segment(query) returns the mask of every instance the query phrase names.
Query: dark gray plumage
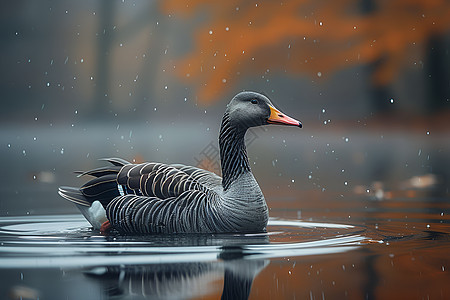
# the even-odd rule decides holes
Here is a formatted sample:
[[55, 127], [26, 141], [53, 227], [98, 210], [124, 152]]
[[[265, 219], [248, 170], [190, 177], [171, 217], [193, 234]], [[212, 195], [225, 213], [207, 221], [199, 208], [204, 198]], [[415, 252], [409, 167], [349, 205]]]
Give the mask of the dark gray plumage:
[[132, 164], [124, 160], [115, 158], [105, 159], [113, 165], [81, 173], [80, 176], [89, 175], [95, 177], [80, 188], [61, 187], [58, 194], [76, 204], [87, 219], [95, 227], [99, 229], [98, 216], [93, 215], [93, 202], [99, 201], [106, 212], [106, 217], [113, 228], [126, 233], [181, 233], [192, 232], [196, 233], [229, 232], [264, 232], [268, 219], [268, 210], [263, 194], [250, 169], [244, 141], [244, 136], [248, 128], [270, 124], [278, 124], [302, 127], [301, 123], [283, 114], [275, 108], [267, 97], [255, 92], [241, 92], [234, 97], [228, 105], [223, 118], [219, 135], [219, 146], [223, 178], [211, 172], [194, 167], [176, 164], [170, 165], [159, 163]]

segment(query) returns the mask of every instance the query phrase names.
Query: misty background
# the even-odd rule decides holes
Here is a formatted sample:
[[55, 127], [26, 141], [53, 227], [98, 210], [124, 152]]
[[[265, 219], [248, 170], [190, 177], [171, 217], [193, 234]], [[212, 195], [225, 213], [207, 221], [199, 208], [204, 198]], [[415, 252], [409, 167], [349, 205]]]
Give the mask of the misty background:
[[263, 2], [234, 1], [218, 4], [201, 1], [170, 1], [16, 1], [1, 4], [1, 85], [0, 154], [2, 166], [0, 215], [71, 213], [77, 209], [57, 196], [57, 186], [79, 186], [86, 181], [71, 172], [102, 166], [98, 158], [119, 157], [135, 162], [152, 161], [197, 165], [219, 172], [215, 147], [222, 114], [233, 95], [242, 90], [253, 90], [265, 93], [279, 109], [303, 123], [303, 129], [270, 126], [252, 129], [248, 136], [248, 151], [252, 169], [266, 196], [269, 207], [276, 208], [278, 200], [306, 203], [324, 197], [338, 199], [362, 194], [381, 201], [393, 196], [411, 197], [424, 192], [431, 197], [448, 198], [450, 101], [450, 4], [446, 1], [419, 1], [409, 4], [403, 1], [343, 0], [330, 3], [313, 1]]

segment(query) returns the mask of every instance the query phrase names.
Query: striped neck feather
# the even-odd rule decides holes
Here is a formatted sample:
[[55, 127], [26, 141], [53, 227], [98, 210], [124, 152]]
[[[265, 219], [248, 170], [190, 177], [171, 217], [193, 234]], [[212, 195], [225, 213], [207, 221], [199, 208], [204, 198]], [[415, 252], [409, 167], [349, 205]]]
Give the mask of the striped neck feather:
[[233, 125], [230, 121], [228, 113], [225, 113], [223, 118], [219, 135], [219, 143], [221, 163], [222, 173], [222, 185], [225, 191], [227, 190], [232, 182], [238, 178], [241, 174], [251, 171], [249, 164], [244, 140], [244, 136], [247, 128], [238, 127]]

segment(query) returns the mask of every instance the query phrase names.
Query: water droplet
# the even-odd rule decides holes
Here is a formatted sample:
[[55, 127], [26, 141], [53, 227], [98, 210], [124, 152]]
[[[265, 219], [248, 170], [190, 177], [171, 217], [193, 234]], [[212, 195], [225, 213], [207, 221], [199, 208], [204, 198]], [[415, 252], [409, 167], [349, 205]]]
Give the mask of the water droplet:
[[294, 183], [295, 181], [296, 180], [292, 179], [291, 182]]
[[394, 99], [392, 97], [390, 100], [391, 105], [392, 104], [394, 103]]
[[225, 30], [228, 31], [229, 31], [229, 27], [226, 27]]
[[319, 71], [317, 74], [318, 77], [321, 77], [322, 75], [323, 74]]
[[323, 113], [327, 112], [326, 111], [323, 107], [322, 112]]
[[50, 85], [49, 81], [48, 83], [47, 81], [46, 86], [49, 87]]
[[63, 154], [64, 154], [64, 148], [61, 148], [61, 149], [60, 153]]
[[211, 30], [209, 30], [209, 34], [212, 35], [213, 33], [213, 31]]

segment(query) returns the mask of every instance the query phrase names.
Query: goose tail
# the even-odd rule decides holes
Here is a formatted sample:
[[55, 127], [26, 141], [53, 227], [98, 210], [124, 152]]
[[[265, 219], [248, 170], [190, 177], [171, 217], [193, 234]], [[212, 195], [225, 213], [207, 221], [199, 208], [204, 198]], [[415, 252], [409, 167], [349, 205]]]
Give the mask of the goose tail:
[[75, 204], [88, 221], [95, 229], [99, 229], [102, 223], [107, 220], [106, 216], [105, 207], [116, 197], [120, 195], [120, 191], [117, 181], [117, 175], [123, 166], [130, 163], [122, 159], [116, 158], [109, 158], [105, 159], [101, 159], [111, 163], [113, 165], [82, 172], [75, 172], [82, 176], [90, 176], [95, 177], [79, 188], [63, 186], [58, 189], [58, 194], [65, 199]]

